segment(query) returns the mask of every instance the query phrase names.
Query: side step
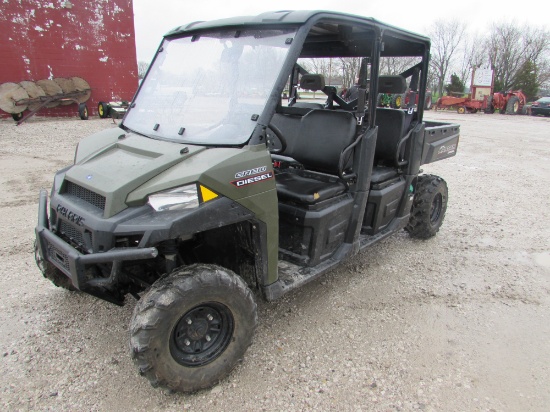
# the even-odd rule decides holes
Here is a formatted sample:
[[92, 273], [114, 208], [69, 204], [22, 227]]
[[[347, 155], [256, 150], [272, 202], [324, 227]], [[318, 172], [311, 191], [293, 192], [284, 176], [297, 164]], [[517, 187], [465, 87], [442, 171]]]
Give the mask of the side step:
[[[305, 267], [294, 264], [284, 260], [279, 260], [278, 265], [278, 269], [279, 279], [272, 284], [263, 287], [264, 296], [269, 301], [275, 300], [287, 293], [304, 285], [319, 277], [328, 271], [336, 267], [347, 257], [354, 254], [351, 244], [343, 244], [333, 255], [331, 258], [325, 260], [313, 267]], [[356, 251], [362, 250], [371, 245], [387, 237], [406, 226], [409, 219], [408, 215], [405, 217], [397, 218], [384, 230], [372, 236], [364, 234], [359, 235], [359, 246]]]
[[265, 297], [268, 301], [272, 301], [297, 288], [315, 279], [329, 270], [337, 266], [342, 261], [334, 258], [330, 258], [313, 267], [305, 267], [299, 266], [284, 260], [280, 260], [278, 264], [278, 269], [279, 279], [274, 283], [263, 288]]

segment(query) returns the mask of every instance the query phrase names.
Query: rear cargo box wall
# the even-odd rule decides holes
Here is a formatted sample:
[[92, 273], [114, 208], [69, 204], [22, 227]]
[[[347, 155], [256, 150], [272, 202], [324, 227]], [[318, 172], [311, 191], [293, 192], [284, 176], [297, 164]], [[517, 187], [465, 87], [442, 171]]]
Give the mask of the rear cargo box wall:
[[435, 122], [426, 122], [424, 145], [422, 153], [422, 157], [421, 164], [426, 164], [445, 159], [456, 155], [457, 148], [459, 141], [460, 129], [457, 124], [450, 124]]
[[[18, 83], [24, 80], [35, 81], [49, 78], [70, 77], [76, 76], [85, 79], [92, 88], [91, 98], [86, 103], [91, 114], [96, 114], [98, 100], [130, 100], [137, 89], [138, 84], [132, 0], [74, 0], [70, 1], [50, 0], [34, 0], [14, 1], [2, 2], [0, 17], [0, 59], [2, 66], [0, 73], [0, 84], [8, 82]], [[41, 110], [37, 115], [62, 116], [77, 116], [76, 104]], [[0, 111], [0, 117], [10, 117], [5, 113]]]

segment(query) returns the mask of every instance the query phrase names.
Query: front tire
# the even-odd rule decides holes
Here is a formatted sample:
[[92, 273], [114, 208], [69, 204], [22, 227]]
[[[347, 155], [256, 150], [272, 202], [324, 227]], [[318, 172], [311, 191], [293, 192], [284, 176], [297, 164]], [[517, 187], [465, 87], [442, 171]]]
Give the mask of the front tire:
[[445, 215], [448, 199], [448, 188], [446, 182], [440, 177], [433, 175], [420, 175], [418, 179], [412, 207], [409, 222], [405, 229], [412, 238], [427, 239], [436, 235], [442, 225]]
[[157, 281], [136, 305], [130, 325], [130, 345], [133, 359], [141, 374], [147, 378], [154, 387], [159, 386], [182, 392], [193, 392], [210, 387], [227, 376], [241, 359], [251, 343], [257, 323], [257, 308], [252, 292], [241, 278], [231, 271], [216, 265], [197, 264], [179, 269]]
[[495, 110], [494, 106], [493, 105], [493, 96], [488, 96], [487, 101], [487, 105], [484, 111], [487, 114], [494, 114]]
[[51, 263], [43, 259], [40, 254], [38, 248], [36, 240], [34, 244], [35, 262], [41, 271], [44, 277], [52, 282], [56, 286], [65, 289], [69, 291], [75, 291], [77, 290], [73, 285], [70, 279]]
[[109, 104], [101, 101], [98, 104], [98, 114], [100, 118], [105, 118], [109, 117], [110, 113], [110, 109]]

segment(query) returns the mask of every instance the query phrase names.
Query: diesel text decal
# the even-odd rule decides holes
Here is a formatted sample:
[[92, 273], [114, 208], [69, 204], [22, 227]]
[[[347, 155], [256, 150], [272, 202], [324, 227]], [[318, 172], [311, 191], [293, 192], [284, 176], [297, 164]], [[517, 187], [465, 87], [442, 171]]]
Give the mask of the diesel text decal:
[[248, 185], [260, 182], [274, 178], [273, 177], [273, 172], [269, 171], [271, 172], [267, 172], [240, 179], [235, 180], [230, 183], [237, 187], [242, 187]]

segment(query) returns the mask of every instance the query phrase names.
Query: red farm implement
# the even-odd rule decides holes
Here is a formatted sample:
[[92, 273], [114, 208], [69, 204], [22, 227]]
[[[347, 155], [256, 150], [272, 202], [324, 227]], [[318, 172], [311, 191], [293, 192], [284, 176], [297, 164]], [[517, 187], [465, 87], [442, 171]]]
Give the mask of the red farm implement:
[[492, 114], [497, 110], [502, 114], [516, 114], [525, 113], [527, 98], [521, 90], [505, 91], [494, 93], [493, 90], [494, 80], [493, 71], [488, 68], [483, 70], [474, 70], [472, 74], [471, 93], [466, 97], [444, 96], [438, 99], [435, 109], [446, 109], [455, 108], [459, 114], [467, 113], [473, 113], [482, 110], [486, 113]]

